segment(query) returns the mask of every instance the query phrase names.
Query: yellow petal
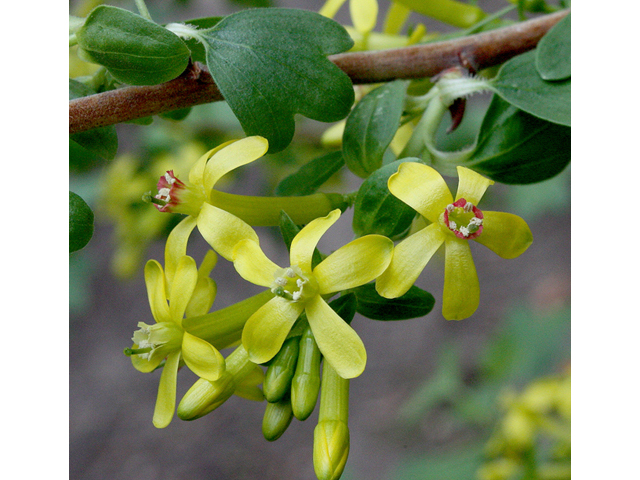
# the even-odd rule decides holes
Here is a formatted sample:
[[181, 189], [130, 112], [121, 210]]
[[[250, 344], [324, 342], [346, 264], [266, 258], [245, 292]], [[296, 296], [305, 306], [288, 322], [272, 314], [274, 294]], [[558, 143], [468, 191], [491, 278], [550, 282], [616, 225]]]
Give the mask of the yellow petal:
[[182, 354], [185, 362], [191, 371], [200, 377], [210, 381], [216, 381], [221, 377], [225, 370], [225, 362], [224, 358], [217, 349], [207, 342], [185, 331], [183, 339]]
[[376, 26], [378, 11], [378, 4], [376, 0], [350, 0], [350, 13], [353, 25], [357, 31], [363, 35], [365, 35], [372, 31]]
[[446, 235], [438, 224], [431, 224], [408, 237], [397, 245], [394, 249], [392, 258], [388, 268], [376, 281], [376, 291], [385, 298], [395, 298], [401, 296], [408, 291], [415, 282], [433, 255], [443, 243]]
[[252, 240], [241, 240], [236, 246], [233, 251], [233, 258], [234, 266], [238, 273], [246, 280], [259, 286], [269, 287], [273, 284], [275, 272], [281, 268], [269, 259], [264, 253], [256, 242]]
[[169, 306], [171, 319], [179, 325], [181, 325], [183, 316], [196, 286], [197, 280], [197, 268], [194, 258], [184, 255], [179, 261], [177, 265], [173, 283], [169, 295]]
[[358, 377], [364, 370], [367, 358], [365, 347], [362, 341], [354, 329], [343, 320], [318, 294], [306, 304], [306, 311], [309, 324], [319, 348], [325, 358], [343, 379]]
[[396, 35], [401, 33], [403, 27], [410, 15], [412, 11], [407, 7], [392, 0], [387, 12], [383, 27], [383, 33], [392, 34]]
[[313, 253], [320, 239], [324, 234], [339, 218], [341, 214], [340, 209], [334, 209], [326, 217], [317, 218], [307, 224], [294, 238], [291, 243], [290, 254], [291, 265], [297, 265], [304, 272], [311, 272], [312, 259]]
[[[156, 356], [151, 360], [144, 358], [140, 355], [131, 355], [131, 361], [134, 368], [139, 371], [143, 373], [148, 373], [156, 369], [161, 362], [162, 362], [163, 358]], [[134, 343], [131, 349], [136, 349], [140, 347]]]
[[169, 425], [172, 419], [175, 410], [176, 394], [177, 374], [180, 357], [180, 351], [176, 351], [168, 355], [167, 359], [162, 371], [153, 418], [153, 423], [156, 428], [163, 428]]
[[386, 237], [379, 235], [367, 235], [357, 239], [338, 249], [317, 265], [313, 272], [319, 286], [319, 293], [323, 295], [356, 287], [367, 283], [381, 275], [387, 268], [392, 258], [393, 242]]
[[251, 239], [258, 243], [259, 241], [256, 232], [246, 223], [233, 215], [210, 204], [204, 203], [197, 220], [198, 228], [201, 234], [213, 249], [219, 254], [227, 260], [232, 261], [232, 255], [233, 249], [238, 242], [243, 239]]
[[400, 165], [398, 172], [389, 178], [388, 187], [392, 194], [413, 208], [423, 216], [432, 222], [437, 222], [440, 215], [453, 200], [452, 196], [446, 183], [440, 174], [434, 168], [414, 162], [405, 162]]
[[462, 198], [475, 205], [479, 203], [487, 188], [495, 183], [495, 182], [479, 174], [474, 171], [464, 167], [458, 166], [457, 169], [459, 179], [457, 192], [455, 200]]
[[234, 142], [217, 151], [210, 159], [207, 163], [204, 174], [204, 186], [207, 196], [211, 190], [222, 176], [239, 167], [248, 164], [261, 157], [268, 151], [268, 142], [265, 138], [258, 136], [252, 136]]
[[196, 225], [196, 220], [193, 216], [188, 216], [172, 229], [166, 241], [165, 252], [165, 274], [167, 279], [167, 283], [170, 288], [175, 272], [176, 267], [179, 260], [182, 256], [186, 255], [187, 245], [190, 235]]
[[242, 332], [242, 343], [248, 354], [251, 361], [258, 364], [266, 362], [275, 356], [280, 349], [293, 324], [304, 309], [304, 304], [291, 302], [280, 297], [275, 297], [258, 309], [247, 321]]
[[212, 250], [208, 250], [205, 255], [198, 269], [198, 274], [199, 278], [204, 278], [208, 277], [215, 266], [216, 266], [218, 258], [217, 254]]
[[473, 240], [487, 247], [503, 258], [511, 259], [517, 257], [526, 251], [533, 241], [533, 235], [528, 225], [521, 217], [509, 213], [488, 211], [490, 212], [483, 212], [484, 216], [482, 233]]
[[329, 18], [333, 18], [342, 5], [344, 4], [346, 0], [328, 0], [319, 11], [320, 14]]
[[145, 266], [144, 272], [145, 280], [149, 302], [152, 314], [156, 322], [167, 322], [171, 321], [171, 317], [166, 294], [164, 273], [161, 265], [155, 260], [149, 260]]
[[206, 165], [209, 159], [216, 153], [227, 146], [236, 141], [237, 140], [231, 140], [220, 145], [210, 150], [200, 157], [198, 161], [194, 164], [189, 173], [189, 182], [196, 185], [204, 186], [204, 174]]
[[216, 284], [212, 279], [207, 277], [208, 278], [199, 278], [193, 293], [185, 311], [186, 318], [200, 316], [206, 314], [211, 308], [214, 302], [217, 290]]
[[459, 320], [467, 318], [475, 312], [479, 305], [480, 288], [478, 278], [468, 242], [448, 235], [445, 240], [445, 272], [442, 314], [448, 320]]

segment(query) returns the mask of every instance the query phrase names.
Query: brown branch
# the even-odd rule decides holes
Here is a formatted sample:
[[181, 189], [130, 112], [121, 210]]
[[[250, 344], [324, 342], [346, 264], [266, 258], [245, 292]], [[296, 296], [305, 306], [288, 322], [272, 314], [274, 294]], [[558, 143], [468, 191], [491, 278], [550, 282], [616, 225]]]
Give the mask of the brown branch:
[[[430, 77], [449, 67], [461, 65], [479, 70], [502, 63], [512, 57], [534, 48], [542, 36], [561, 19], [568, 14], [568, 9], [559, 12], [523, 22], [504, 28], [452, 40], [381, 51], [345, 53], [328, 57], [350, 77], [354, 84], [385, 82], [402, 78], [406, 79]], [[224, 100], [205, 66], [195, 63], [181, 76], [167, 83], [151, 86], [130, 86], [69, 101], [70, 134], [206, 103]]]

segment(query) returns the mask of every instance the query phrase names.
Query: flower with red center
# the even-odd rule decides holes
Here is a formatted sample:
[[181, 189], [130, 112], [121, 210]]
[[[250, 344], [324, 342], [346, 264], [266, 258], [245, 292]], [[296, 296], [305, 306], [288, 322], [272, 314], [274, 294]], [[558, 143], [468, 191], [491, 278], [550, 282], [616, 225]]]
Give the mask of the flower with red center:
[[416, 280], [430, 259], [441, 245], [445, 244], [445, 272], [442, 313], [447, 320], [459, 320], [471, 316], [479, 305], [479, 283], [468, 241], [473, 240], [486, 246], [503, 258], [514, 258], [522, 254], [533, 242], [531, 230], [522, 218], [508, 213], [482, 211], [476, 206], [486, 190], [494, 182], [464, 167], [457, 167], [459, 182], [455, 201], [442, 176], [434, 168], [419, 163], [407, 162], [400, 165], [398, 172], [389, 178], [388, 187], [392, 194], [413, 208], [428, 221], [429, 225], [406, 238], [395, 247], [391, 263], [388, 268], [376, 281], [376, 291], [385, 298], [396, 298], [406, 293]]
[[233, 248], [241, 239], [250, 239], [258, 242], [257, 235], [251, 226], [279, 226], [281, 211], [285, 211], [296, 224], [304, 224], [318, 217], [326, 215], [335, 208], [345, 209], [347, 204], [343, 195], [319, 193], [304, 196], [288, 197], [262, 197], [238, 195], [220, 191], [214, 188], [219, 180], [228, 173], [261, 157], [267, 152], [269, 146], [267, 140], [259, 136], [252, 136], [240, 140], [227, 142], [205, 153], [193, 166], [189, 172], [188, 179], [179, 179], [172, 170], [167, 171], [160, 179], [157, 185], [158, 193], [152, 200], [160, 212], [180, 213], [188, 215], [176, 228], [185, 242], [197, 224], [201, 234], [214, 250], [226, 259], [230, 261]]

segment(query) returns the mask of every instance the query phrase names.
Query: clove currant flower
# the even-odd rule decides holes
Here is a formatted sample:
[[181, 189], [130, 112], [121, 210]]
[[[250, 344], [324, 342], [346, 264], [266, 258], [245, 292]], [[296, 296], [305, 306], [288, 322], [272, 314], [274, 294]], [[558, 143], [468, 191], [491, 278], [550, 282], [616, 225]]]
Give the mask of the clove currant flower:
[[531, 230], [522, 218], [508, 213], [482, 211], [476, 206], [489, 186], [494, 182], [469, 169], [458, 166], [459, 183], [455, 201], [441, 175], [433, 168], [420, 163], [406, 162], [401, 164], [397, 172], [389, 178], [388, 187], [392, 194], [410, 206], [431, 223], [427, 226], [403, 240], [395, 247], [393, 257], [389, 267], [376, 281], [376, 289], [379, 294], [387, 298], [399, 297], [408, 291], [439, 247], [445, 244], [445, 271], [442, 313], [447, 320], [459, 320], [471, 316], [479, 305], [480, 292], [478, 278], [468, 242], [472, 240], [484, 245], [503, 258], [514, 258], [526, 251], [533, 241]]
[[151, 326], [143, 322], [138, 323], [139, 330], [135, 331], [132, 339], [134, 343], [133, 348], [125, 350], [126, 354], [131, 355], [134, 367], [143, 372], [152, 372], [166, 359], [161, 376], [153, 420], [154, 425], [159, 428], [164, 428], [170, 423], [175, 409], [177, 373], [181, 360], [197, 375], [211, 381], [219, 379], [225, 373], [225, 361], [219, 351], [208, 342], [187, 332], [183, 327], [183, 318], [186, 311], [196, 316], [207, 312], [211, 307], [215, 293], [211, 288], [211, 283], [205, 280], [213, 267], [212, 256], [205, 257], [205, 267], [199, 274], [194, 258], [184, 255], [173, 263], [171, 269], [172, 277], [169, 283], [167, 274], [156, 260], [148, 260], [144, 272], [151, 311], [156, 323]]
[[352, 378], [361, 374], [366, 364], [366, 351], [362, 341], [353, 328], [346, 323], [327, 303], [323, 297], [365, 284], [374, 279], [386, 269], [391, 259], [393, 247], [392, 241], [382, 235], [369, 235], [359, 238], [336, 250], [312, 269], [312, 256], [319, 239], [340, 218], [340, 211], [336, 209], [326, 216], [310, 221], [293, 239], [290, 250], [290, 266], [283, 269], [266, 257], [256, 241], [249, 239], [241, 240], [233, 250], [233, 260], [235, 268], [243, 278], [255, 284], [270, 288], [276, 296], [259, 309], [248, 319], [243, 331], [242, 342], [253, 362], [260, 364], [271, 360], [281, 348], [293, 324], [302, 312], [306, 312], [308, 322], [318, 346], [324, 357], [343, 378]]
[[240, 140], [227, 142], [205, 153], [192, 167], [186, 180], [179, 179], [173, 170], [167, 171], [160, 179], [157, 185], [158, 194], [151, 200], [161, 212], [181, 213], [188, 215], [179, 225], [178, 231], [188, 237], [197, 224], [201, 234], [214, 250], [226, 259], [230, 261], [233, 248], [239, 240], [247, 238], [258, 241], [257, 233], [250, 226], [275, 226], [279, 224], [280, 214], [283, 209], [298, 224], [305, 223], [319, 216], [325, 215], [334, 208], [347, 208], [343, 195], [318, 193], [312, 195], [295, 197], [260, 197], [237, 195], [219, 191], [214, 188], [222, 177], [236, 168], [250, 163], [264, 155], [268, 149], [268, 141], [261, 136], [252, 136]]

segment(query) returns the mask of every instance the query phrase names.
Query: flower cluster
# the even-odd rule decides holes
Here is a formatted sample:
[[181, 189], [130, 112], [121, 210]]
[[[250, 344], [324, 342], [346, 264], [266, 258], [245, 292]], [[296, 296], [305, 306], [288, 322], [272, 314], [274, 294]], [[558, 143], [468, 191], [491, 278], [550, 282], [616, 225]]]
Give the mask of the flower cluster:
[[[350, 324], [358, 307], [355, 299], [362, 288], [374, 285], [380, 302], [392, 301], [408, 292], [438, 247], [445, 245], [445, 282], [442, 311], [446, 319], [463, 319], [473, 314], [479, 303], [479, 285], [469, 247], [469, 240], [483, 244], [504, 258], [517, 257], [531, 244], [532, 234], [524, 221], [514, 215], [480, 210], [477, 206], [491, 181], [466, 168], [458, 167], [459, 185], [455, 199], [437, 170], [423, 164], [406, 161], [388, 181], [389, 192], [416, 210], [428, 225], [396, 244], [384, 235], [368, 234], [355, 239], [326, 255], [317, 249], [319, 241], [341, 217], [341, 210], [348, 206], [343, 195], [319, 193], [300, 197], [247, 197], [215, 190], [216, 183], [226, 174], [263, 156], [269, 147], [265, 138], [255, 136], [229, 142], [207, 152], [192, 166], [186, 179], [170, 169], [159, 179], [157, 195], [152, 200], [159, 211], [186, 215], [167, 237], [164, 265], [149, 259], [144, 272], [154, 325], [140, 322], [132, 338], [133, 346], [125, 350], [138, 370], [148, 372], [163, 367], [153, 421], [159, 429], [169, 424], [175, 411], [177, 371], [183, 364], [200, 377], [181, 399], [176, 410], [180, 419], [193, 420], [212, 412], [234, 394], [254, 401], [268, 400], [261, 430], [268, 441], [279, 438], [293, 419], [308, 419], [320, 397], [318, 424], [314, 433], [314, 466], [319, 479], [339, 479], [349, 452], [348, 408], [349, 381], [363, 373], [368, 359], [364, 342]], [[210, 276], [218, 255], [229, 261], [244, 280], [265, 288], [264, 292], [221, 310], [210, 312], [217, 290]], [[278, 266], [263, 252], [255, 226], [278, 225], [285, 216], [295, 227], [295, 233], [289, 239], [289, 262]], [[187, 243], [196, 226], [211, 248], [199, 268], [187, 251]], [[236, 347], [225, 359], [219, 349]]]

